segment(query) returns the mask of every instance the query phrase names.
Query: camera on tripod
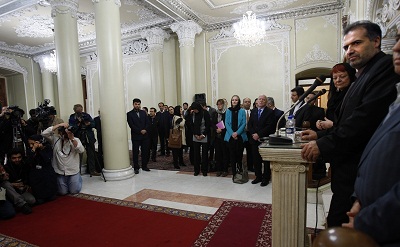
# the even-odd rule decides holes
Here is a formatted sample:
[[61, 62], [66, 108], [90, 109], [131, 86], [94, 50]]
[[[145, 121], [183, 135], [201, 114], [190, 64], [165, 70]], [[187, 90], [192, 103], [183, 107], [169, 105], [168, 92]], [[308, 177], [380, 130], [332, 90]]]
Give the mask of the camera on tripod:
[[15, 105], [10, 105], [12, 106], [7, 107], [7, 113], [6, 111], [5, 115], [8, 115], [10, 118], [12, 125], [20, 125], [21, 123], [21, 119], [24, 114], [25, 114], [24, 110], [20, 109], [19, 107]]
[[52, 106], [48, 106], [50, 102], [50, 100], [49, 99], [45, 99], [43, 103], [41, 104], [35, 109], [36, 115], [37, 120], [42, 123], [45, 127], [48, 127], [50, 124], [51, 119], [50, 118], [51, 115], [56, 115], [56, 111], [54, 107]]

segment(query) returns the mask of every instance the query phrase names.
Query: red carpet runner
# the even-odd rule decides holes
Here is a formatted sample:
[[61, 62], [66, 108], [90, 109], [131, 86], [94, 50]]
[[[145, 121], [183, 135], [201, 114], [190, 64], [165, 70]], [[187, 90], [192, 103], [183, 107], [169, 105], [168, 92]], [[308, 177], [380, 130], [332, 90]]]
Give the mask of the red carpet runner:
[[41, 247], [50, 246], [54, 247], [71, 246], [164, 246], [191, 246], [208, 222], [209, 215], [177, 210], [137, 203], [129, 202], [100, 197], [81, 194], [76, 197], [68, 196], [61, 197], [53, 201], [33, 208], [33, 213], [29, 215], [18, 214], [14, 219], [0, 222], [0, 233]]
[[209, 223], [192, 246], [222, 247], [220, 246], [238, 247], [271, 246], [271, 236], [272, 224], [271, 205], [267, 204], [240, 202], [229, 201], [225, 201], [218, 210], [212, 217]]

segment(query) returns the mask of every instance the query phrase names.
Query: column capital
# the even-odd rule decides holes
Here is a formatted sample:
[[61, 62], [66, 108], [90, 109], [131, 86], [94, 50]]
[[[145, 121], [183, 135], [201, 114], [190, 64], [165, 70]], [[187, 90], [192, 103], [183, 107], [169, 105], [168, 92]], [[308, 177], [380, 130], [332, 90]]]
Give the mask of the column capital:
[[180, 47], [189, 46], [194, 47], [194, 43], [195, 35], [201, 33], [202, 29], [199, 25], [191, 20], [187, 21], [176, 22], [170, 25], [172, 31], [177, 33], [179, 39]]
[[164, 38], [165, 39], [169, 39], [170, 35], [159, 27], [155, 27], [155, 28], [148, 29], [141, 32], [141, 37], [146, 39], [147, 41], [150, 52], [153, 51], [163, 51]]
[[50, 2], [52, 9], [51, 14], [53, 18], [56, 17], [57, 14], [66, 14], [70, 13], [72, 18], [77, 18], [77, 14], [78, 8], [79, 7], [78, 0], [51, 0]]
[[[121, 7], [121, 4], [120, 0], [114, 0], [115, 5], [118, 5], [116, 6]], [[92, 0], [93, 3], [98, 3], [102, 0]], [[104, 0], [107, 1], [111, 1], [109, 0]]]
[[35, 62], [39, 64], [42, 73], [45, 72], [56, 73], [57, 71], [57, 64], [56, 60], [55, 53], [54, 50], [52, 53], [48, 54], [44, 54], [33, 57], [33, 59]]

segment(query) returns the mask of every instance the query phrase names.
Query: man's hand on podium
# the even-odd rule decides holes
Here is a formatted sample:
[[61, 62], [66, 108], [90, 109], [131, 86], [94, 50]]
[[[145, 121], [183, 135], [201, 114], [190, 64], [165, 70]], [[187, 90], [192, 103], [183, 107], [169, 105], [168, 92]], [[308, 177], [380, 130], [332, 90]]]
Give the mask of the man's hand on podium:
[[301, 135], [301, 139], [307, 141], [316, 140], [318, 137], [316, 132], [312, 130], [309, 129], [307, 130], [302, 131]]
[[320, 154], [319, 148], [318, 147], [316, 143], [317, 142], [313, 140], [306, 144], [301, 145], [302, 149], [301, 154], [303, 159], [308, 161], [311, 162], [315, 162], [319, 156]]

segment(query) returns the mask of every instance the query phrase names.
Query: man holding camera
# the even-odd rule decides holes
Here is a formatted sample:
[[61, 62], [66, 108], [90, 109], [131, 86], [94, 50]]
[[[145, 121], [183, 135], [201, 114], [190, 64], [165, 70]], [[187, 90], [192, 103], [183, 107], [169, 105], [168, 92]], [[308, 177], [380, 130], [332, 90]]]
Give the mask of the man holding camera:
[[[57, 175], [58, 194], [63, 195], [70, 193], [73, 194], [80, 193], [82, 186], [82, 179], [80, 173], [80, 156], [85, 150], [79, 138], [75, 137], [73, 133], [69, 127], [68, 123], [62, 123], [57, 125], [48, 127], [47, 129], [42, 132], [42, 136], [46, 138], [51, 144], [53, 148], [53, 156], [52, 165]], [[59, 134], [55, 134], [55, 130], [58, 130]]]
[[[83, 111], [83, 106], [80, 104], [75, 104], [73, 109], [75, 113], [70, 115], [69, 120], [69, 124], [72, 128], [75, 136], [78, 136], [86, 150], [87, 156], [87, 167], [88, 165], [87, 173], [90, 173], [91, 176], [100, 176], [100, 173], [96, 171], [96, 161], [95, 144], [96, 140], [94, 136], [93, 128], [95, 127], [95, 123], [91, 116]], [[82, 165], [82, 154], [81, 156], [80, 165]]]

